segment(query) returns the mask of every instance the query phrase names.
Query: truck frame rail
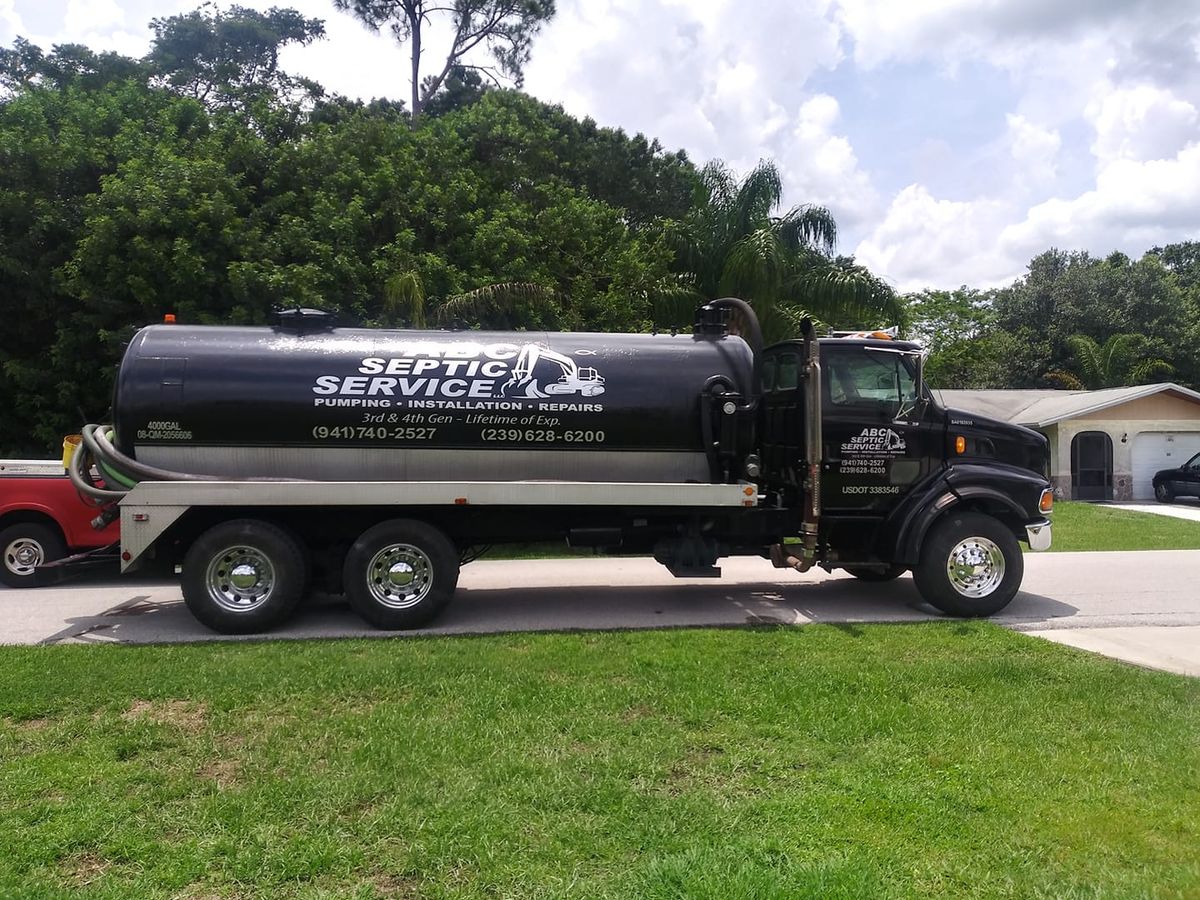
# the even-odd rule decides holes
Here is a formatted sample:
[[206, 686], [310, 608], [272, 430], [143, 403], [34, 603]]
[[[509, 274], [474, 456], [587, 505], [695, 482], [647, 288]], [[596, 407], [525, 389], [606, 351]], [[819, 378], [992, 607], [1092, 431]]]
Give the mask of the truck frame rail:
[[760, 498], [758, 486], [748, 482], [733, 484], [685, 484], [667, 483], [531, 481], [502, 482], [480, 481], [412, 482], [296, 482], [230, 481], [226, 482], [146, 482], [136, 485], [121, 501], [122, 571], [128, 570], [163, 533], [189, 510], [201, 507], [312, 507], [395, 506], [400, 513], [407, 507], [438, 506], [563, 506], [696, 508], [733, 508], [757, 506]]

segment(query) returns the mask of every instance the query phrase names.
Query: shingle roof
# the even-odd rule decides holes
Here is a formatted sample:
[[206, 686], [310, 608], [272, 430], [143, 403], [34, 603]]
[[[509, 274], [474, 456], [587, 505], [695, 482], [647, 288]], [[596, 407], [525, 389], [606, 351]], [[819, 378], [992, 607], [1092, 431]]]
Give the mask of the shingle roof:
[[1200, 393], [1173, 383], [1155, 384], [1090, 391], [1050, 390], [946, 390], [937, 392], [944, 406], [975, 412], [1012, 423], [1036, 427], [1045, 427], [1055, 423], [1163, 392], [1168, 392], [1200, 404]]

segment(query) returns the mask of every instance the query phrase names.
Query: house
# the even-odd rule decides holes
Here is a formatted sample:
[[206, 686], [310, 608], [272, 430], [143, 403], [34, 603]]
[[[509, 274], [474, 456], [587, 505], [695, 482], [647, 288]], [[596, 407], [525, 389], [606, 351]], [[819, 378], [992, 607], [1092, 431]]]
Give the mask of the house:
[[1180, 466], [1200, 450], [1200, 393], [1173, 383], [1156, 384], [1091, 391], [1044, 390], [937, 391], [944, 405], [1035, 429], [1049, 438], [1052, 482], [1062, 498], [1084, 500], [1144, 500], [1153, 498], [1152, 477], [1157, 470]]

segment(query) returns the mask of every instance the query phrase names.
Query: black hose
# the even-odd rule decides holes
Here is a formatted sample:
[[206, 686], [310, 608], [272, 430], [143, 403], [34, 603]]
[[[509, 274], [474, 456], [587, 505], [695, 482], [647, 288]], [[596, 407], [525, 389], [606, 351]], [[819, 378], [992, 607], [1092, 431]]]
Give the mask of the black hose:
[[709, 377], [704, 383], [700, 397], [701, 428], [703, 445], [712, 483], [724, 483], [726, 479], [725, 473], [722, 471], [718, 455], [717, 444], [713, 434], [712, 404], [715, 396], [713, 389], [722, 384], [726, 390], [733, 390], [734, 386], [727, 376], [717, 374]]
[[761, 358], [764, 342], [761, 326], [755, 312], [749, 303], [739, 298], [731, 297], [726, 297], [711, 301], [710, 306], [717, 308], [727, 308], [737, 310], [741, 315], [749, 334], [743, 336], [752, 351], [753, 363], [753, 376], [751, 389], [748, 393], [752, 396], [757, 396], [761, 389]]
[[756, 362], [764, 346], [764, 341], [759, 321], [755, 312], [749, 303], [739, 298], [731, 297], [726, 297], [712, 301], [709, 305], [718, 308], [730, 308], [738, 310], [741, 314], [750, 333], [745, 336], [754, 354]]

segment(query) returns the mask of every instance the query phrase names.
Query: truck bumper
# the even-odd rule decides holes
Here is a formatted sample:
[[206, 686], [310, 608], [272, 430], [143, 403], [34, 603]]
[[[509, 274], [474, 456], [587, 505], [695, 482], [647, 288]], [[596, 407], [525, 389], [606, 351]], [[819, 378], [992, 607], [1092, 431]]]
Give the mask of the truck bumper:
[[1043, 551], [1049, 549], [1051, 545], [1051, 535], [1052, 527], [1048, 519], [1026, 525], [1027, 539], [1030, 549], [1034, 551]]

